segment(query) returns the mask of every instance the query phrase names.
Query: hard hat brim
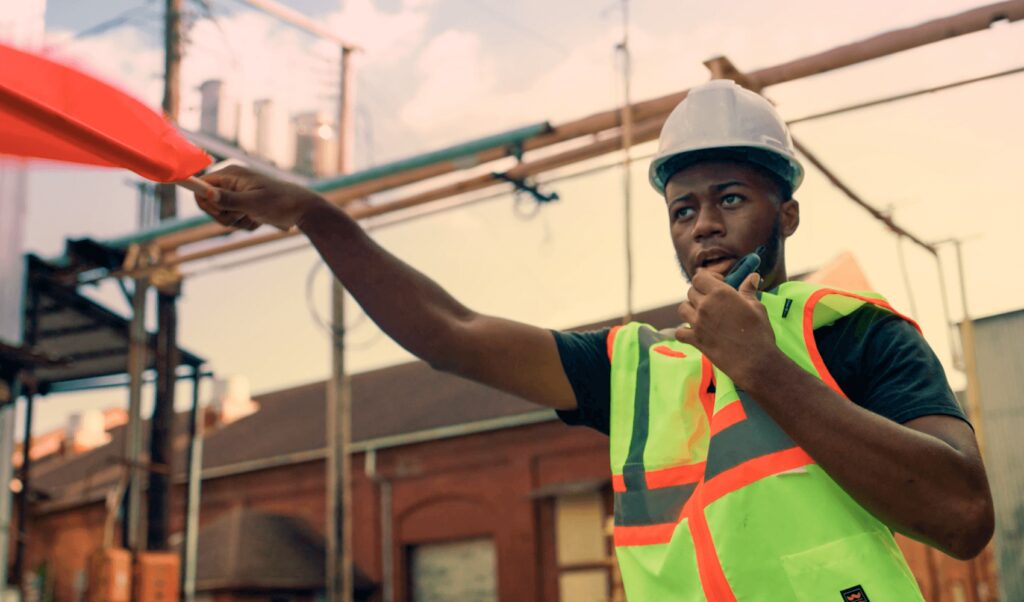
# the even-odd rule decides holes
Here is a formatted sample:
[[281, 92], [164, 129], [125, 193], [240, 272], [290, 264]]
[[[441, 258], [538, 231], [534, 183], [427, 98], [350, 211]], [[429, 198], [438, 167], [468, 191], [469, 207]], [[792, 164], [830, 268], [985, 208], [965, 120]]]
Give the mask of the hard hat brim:
[[803, 180], [803, 168], [794, 158], [786, 157], [773, 148], [748, 145], [740, 146], [719, 146], [711, 148], [696, 149], [656, 158], [652, 161], [649, 172], [650, 184], [663, 196], [669, 179], [680, 171], [697, 163], [708, 161], [733, 161], [752, 164], [766, 170], [781, 180], [787, 187], [790, 196], [798, 187]]

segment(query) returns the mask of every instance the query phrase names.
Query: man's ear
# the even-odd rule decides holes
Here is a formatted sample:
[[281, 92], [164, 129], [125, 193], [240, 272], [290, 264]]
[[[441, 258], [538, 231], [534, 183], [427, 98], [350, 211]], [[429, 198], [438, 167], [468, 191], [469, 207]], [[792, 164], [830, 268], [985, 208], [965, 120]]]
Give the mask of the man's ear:
[[784, 238], [788, 237], [794, 234], [798, 227], [800, 222], [799, 202], [795, 199], [791, 198], [780, 204], [780, 213], [781, 233]]

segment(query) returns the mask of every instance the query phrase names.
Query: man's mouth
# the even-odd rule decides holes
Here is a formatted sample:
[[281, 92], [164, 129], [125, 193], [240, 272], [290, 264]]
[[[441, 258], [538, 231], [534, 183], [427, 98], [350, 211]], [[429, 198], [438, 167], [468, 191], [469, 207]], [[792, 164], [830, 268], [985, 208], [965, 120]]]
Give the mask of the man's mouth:
[[698, 268], [707, 268], [719, 271], [730, 268], [735, 259], [732, 255], [713, 255], [703, 259], [698, 265]]

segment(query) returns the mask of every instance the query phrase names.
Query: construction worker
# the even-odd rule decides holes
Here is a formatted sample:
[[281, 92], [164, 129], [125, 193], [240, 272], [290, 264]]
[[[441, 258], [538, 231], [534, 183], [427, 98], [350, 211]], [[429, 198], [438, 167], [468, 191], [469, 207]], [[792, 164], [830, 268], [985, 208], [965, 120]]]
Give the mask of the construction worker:
[[[947, 383], [942, 368], [914, 324], [873, 293], [850, 293], [787, 280], [784, 242], [798, 230], [800, 211], [793, 194], [804, 176], [784, 123], [764, 98], [721, 79], [695, 88], [666, 120], [649, 180], [664, 199], [673, 246], [691, 289], [679, 308], [681, 327], [664, 332], [640, 323], [589, 333], [556, 332], [478, 313], [459, 303], [434, 282], [382, 249], [346, 214], [311, 191], [235, 167], [204, 177], [218, 191], [196, 198], [201, 207], [222, 224], [251, 229], [267, 223], [282, 229], [297, 225], [369, 316], [402, 346], [437, 369], [460, 375], [555, 409], [566, 423], [587, 425], [609, 435], [615, 510], [615, 543], [628, 599], [635, 601], [730, 600], [904, 602], [923, 598], [891, 534], [896, 530], [963, 560], [977, 555], [992, 537], [994, 508], [974, 434]], [[725, 278], [732, 268], [755, 253], [760, 266], [734, 289]]]

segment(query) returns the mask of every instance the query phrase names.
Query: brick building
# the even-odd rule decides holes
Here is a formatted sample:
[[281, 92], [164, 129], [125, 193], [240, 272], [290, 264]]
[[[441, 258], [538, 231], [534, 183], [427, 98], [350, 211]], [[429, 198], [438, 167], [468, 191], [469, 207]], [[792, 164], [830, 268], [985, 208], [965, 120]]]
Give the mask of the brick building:
[[[489, 600], [561, 602], [621, 600], [607, 527], [612, 504], [606, 437], [587, 429], [566, 427], [549, 411], [480, 385], [434, 371], [419, 361], [356, 375], [353, 379], [353, 534], [361, 597], [374, 600]], [[319, 382], [255, 397], [242, 413], [226, 407], [210, 412], [204, 443], [198, 588], [203, 600], [314, 600], [323, 590], [323, 540], [325, 520], [325, 383]], [[117, 463], [125, 427], [113, 426], [107, 444], [57, 460], [41, 461], [33, 483], [35, 499], [29, 522], [28, 568], [43, 569], [42, 587], [57, 600], [82, 600], [87, 555], [100, 545], [109, 516], [105, 501], [124, 471]], [[900, 539], [928, 600], [989, 601], [994, 590], [990, 553], [969, 563], [957, 562], [916, 542]], [[643, 313], [637, 318], [662, 327], [676, 323], [675, 305]], [[185, 493], [180, 474], [174, 495], [171, 531], [181, 534]], [[848, 284], [860, 271], [832, 265], [829, 281]], [[177, 467], [184, 466], [184, 435], [176, 440]]]

